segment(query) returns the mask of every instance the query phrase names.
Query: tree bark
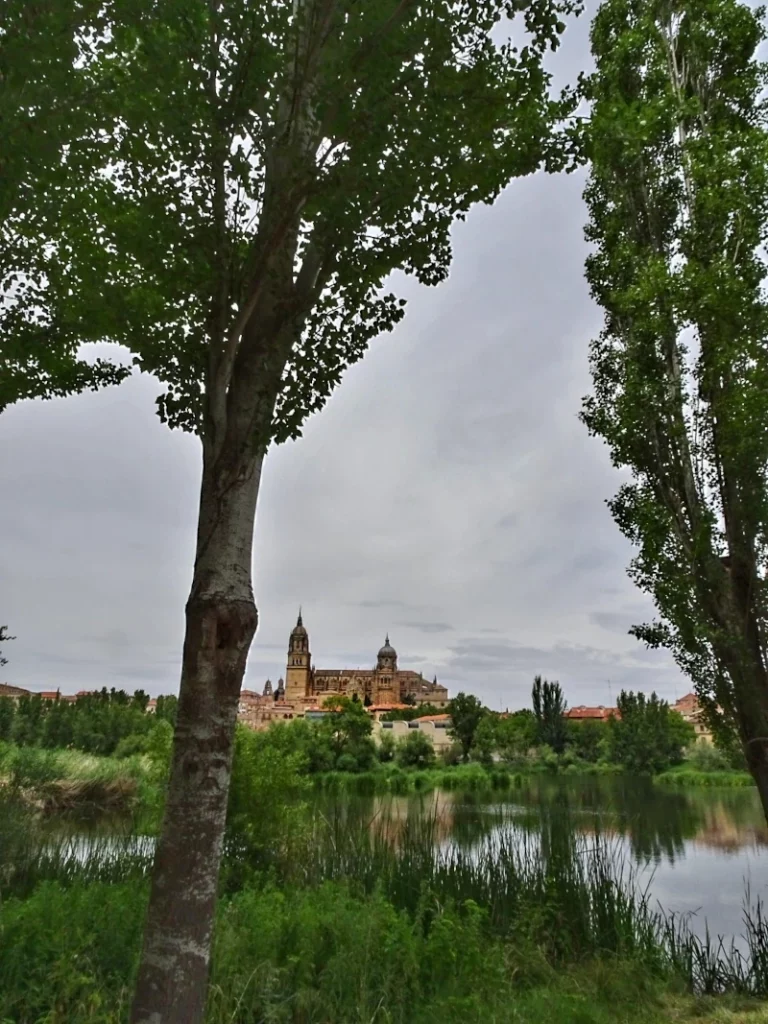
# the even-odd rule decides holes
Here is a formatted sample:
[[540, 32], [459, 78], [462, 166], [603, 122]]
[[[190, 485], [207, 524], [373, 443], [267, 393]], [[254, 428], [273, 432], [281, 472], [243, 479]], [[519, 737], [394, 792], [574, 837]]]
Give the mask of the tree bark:
[[143, 947], [131, 1016], [131, 1024], [200, 1024], [204, 1014], [219, 871], [227, 807], [238, 700], [248, 653], [258, 623], [251, 582], [252, 539], [263, 454], [255, 455], [245, 447], [234, 446], [234, 453], [204, 451], [195, 570], [186, 612], [186, 625], [178, 712], [165, 814], [154, 863], [151, 894]]

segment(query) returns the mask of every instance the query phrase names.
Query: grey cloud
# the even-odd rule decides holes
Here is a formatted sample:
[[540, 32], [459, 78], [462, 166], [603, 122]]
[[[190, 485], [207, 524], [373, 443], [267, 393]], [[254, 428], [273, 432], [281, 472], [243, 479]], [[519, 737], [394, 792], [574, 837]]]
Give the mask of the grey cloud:
[[440, 622], [424, 622], [414, 621], [412, 622], [401, 622], [397, 624], [403, 627], [428, 633], [441, 633], [452, 632], [454, 627], [446, 623]]
[[628, 634], [629, 630], [634, 623], [632, 617], [622, 612], [607, 611], [595, 610], [590, 615], [590, 621], [602, 628], [611, 632]]

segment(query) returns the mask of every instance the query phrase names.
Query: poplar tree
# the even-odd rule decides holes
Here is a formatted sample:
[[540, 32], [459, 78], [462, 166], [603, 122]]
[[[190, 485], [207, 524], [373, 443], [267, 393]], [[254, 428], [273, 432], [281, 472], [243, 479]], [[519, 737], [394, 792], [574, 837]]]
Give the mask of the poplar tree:
[[[251, 573], [253, 527], [263, 462], [270, 443], [298, 437], [305, 417], [321, 408], [347, 366], [362, 357], [369, 341], [401, 320], [404, 301], [383, 288], [395, 269], [432, 286], [446, 278], [451, 258], [450, 228], [477, 202], [491, 203], [512, 179], [536, 171], [570, 169], [573, 153], [558, 123], [574, 109], [572, 96], [552, 99], [543, 58], [555, 48], [575, 0], [276, 0], [105, 0], [98, 53], [83, 60], [102, 90], [97, 97], [98, 127], [86, 128], [76, 148], [81, 167], [101, 162], [88, 176], [87, 232], [64, 238], [67, 272], [80, 282], [78, 308], [92, 307], [87, 331], [128, 346], [138, 366], [163, 382], [158, 412], [169, 426], [195, 432], [201, 440], [202, 466], [194, 572], [188, 601], [176, 730], [164, 821], [157, 846], [144, 943], [131, 1019], [136, 1024], [195, 1024], [202, 1020], [239, 692], [257, 620]], [[520, 12], [527, 31], [525, 46], [499, 43], [505, 20]], [[98, 244], [98, 281], [93, 281], [94, 244]]]
[[762, 255], [768, 217], [768, 142], [765, 99], [766, 65], [756, 60], [756, 49], [765, 37], [764, 12], [731, 0], [606, 0], [595, 17], [591, 37], [597, 71], [582, 83], [593, 110], [584, 138], [592, 167], [585, 194], [590, 216], [586, 237], [595, 245], [586, 265], [592, 294], [605, 311], [605, 328], [590, 348], [594, 392], [584, 401], [583, 418], [591, 432], [606, 440], [614, 463], [630, 476], [609, 504], [620, 530], [638, 547], [629, 574], [655, 601], [659, 619], [630, 631], [652, 647], [666, 647], [691, 679], [715, 731], [736, 729], [768, 817], [768, 665], [766, 639], [766, 586], [768, 502], [768, 323]]

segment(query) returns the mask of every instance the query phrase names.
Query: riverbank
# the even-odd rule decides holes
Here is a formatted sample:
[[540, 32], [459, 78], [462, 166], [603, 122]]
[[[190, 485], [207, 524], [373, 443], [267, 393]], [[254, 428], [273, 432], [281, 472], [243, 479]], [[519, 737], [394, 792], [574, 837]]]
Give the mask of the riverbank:
[[[511, 941], [492, 936], [483, 907], [440, 904], [426, 896], [415, 918], [403, 913], [383, 895], [361, 897], [342, 884], [328, 884], [309, 890], [250, 887], [220, 903], [206, 1024], [253, 1024], [257, 1022], [356, 1024], [385, 1021], [389, 1024], [552, 1024], [655, 1024], [697, 1020], [703, 1024], [756, 1024], [767, 1019], [763, 1003], [749, 998], [694, 998], [684, 993], [681, 982], [648, 955], [594, 957], [562, 967], [520, 936]], [[10, 900], [2, 908], [3, 945], [0, 954], [0, 1017], [23, 1024], [44, 1019], [54, 1024], [122, 1024], [126, 1021], [131, 981], [136, 966], [147, 887], [137, 882], [120, 885], [46, 885], [25, 901]]]
[[737, 788], [754, 787], [756, 782], [748, 772], [742, 772], [734, 770], [726, 771], [698, 771], [682, 765], [654, 777], [654, 782], [660, 785], [668, 786], [687, 787]]

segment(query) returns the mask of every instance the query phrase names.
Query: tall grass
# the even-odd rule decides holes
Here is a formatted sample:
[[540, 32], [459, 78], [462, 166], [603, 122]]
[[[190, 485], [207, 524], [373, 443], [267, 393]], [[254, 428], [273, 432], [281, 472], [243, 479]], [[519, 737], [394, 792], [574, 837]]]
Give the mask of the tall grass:
[[673, 769], [655, 776], [653, 781], [662, 786], [694, 787], [733, 788], [751, 787], [755, 785], [754, 779], [749, 773], [731, 770], [721, 771], [703, 771], [685, 767], [678, 769]]

